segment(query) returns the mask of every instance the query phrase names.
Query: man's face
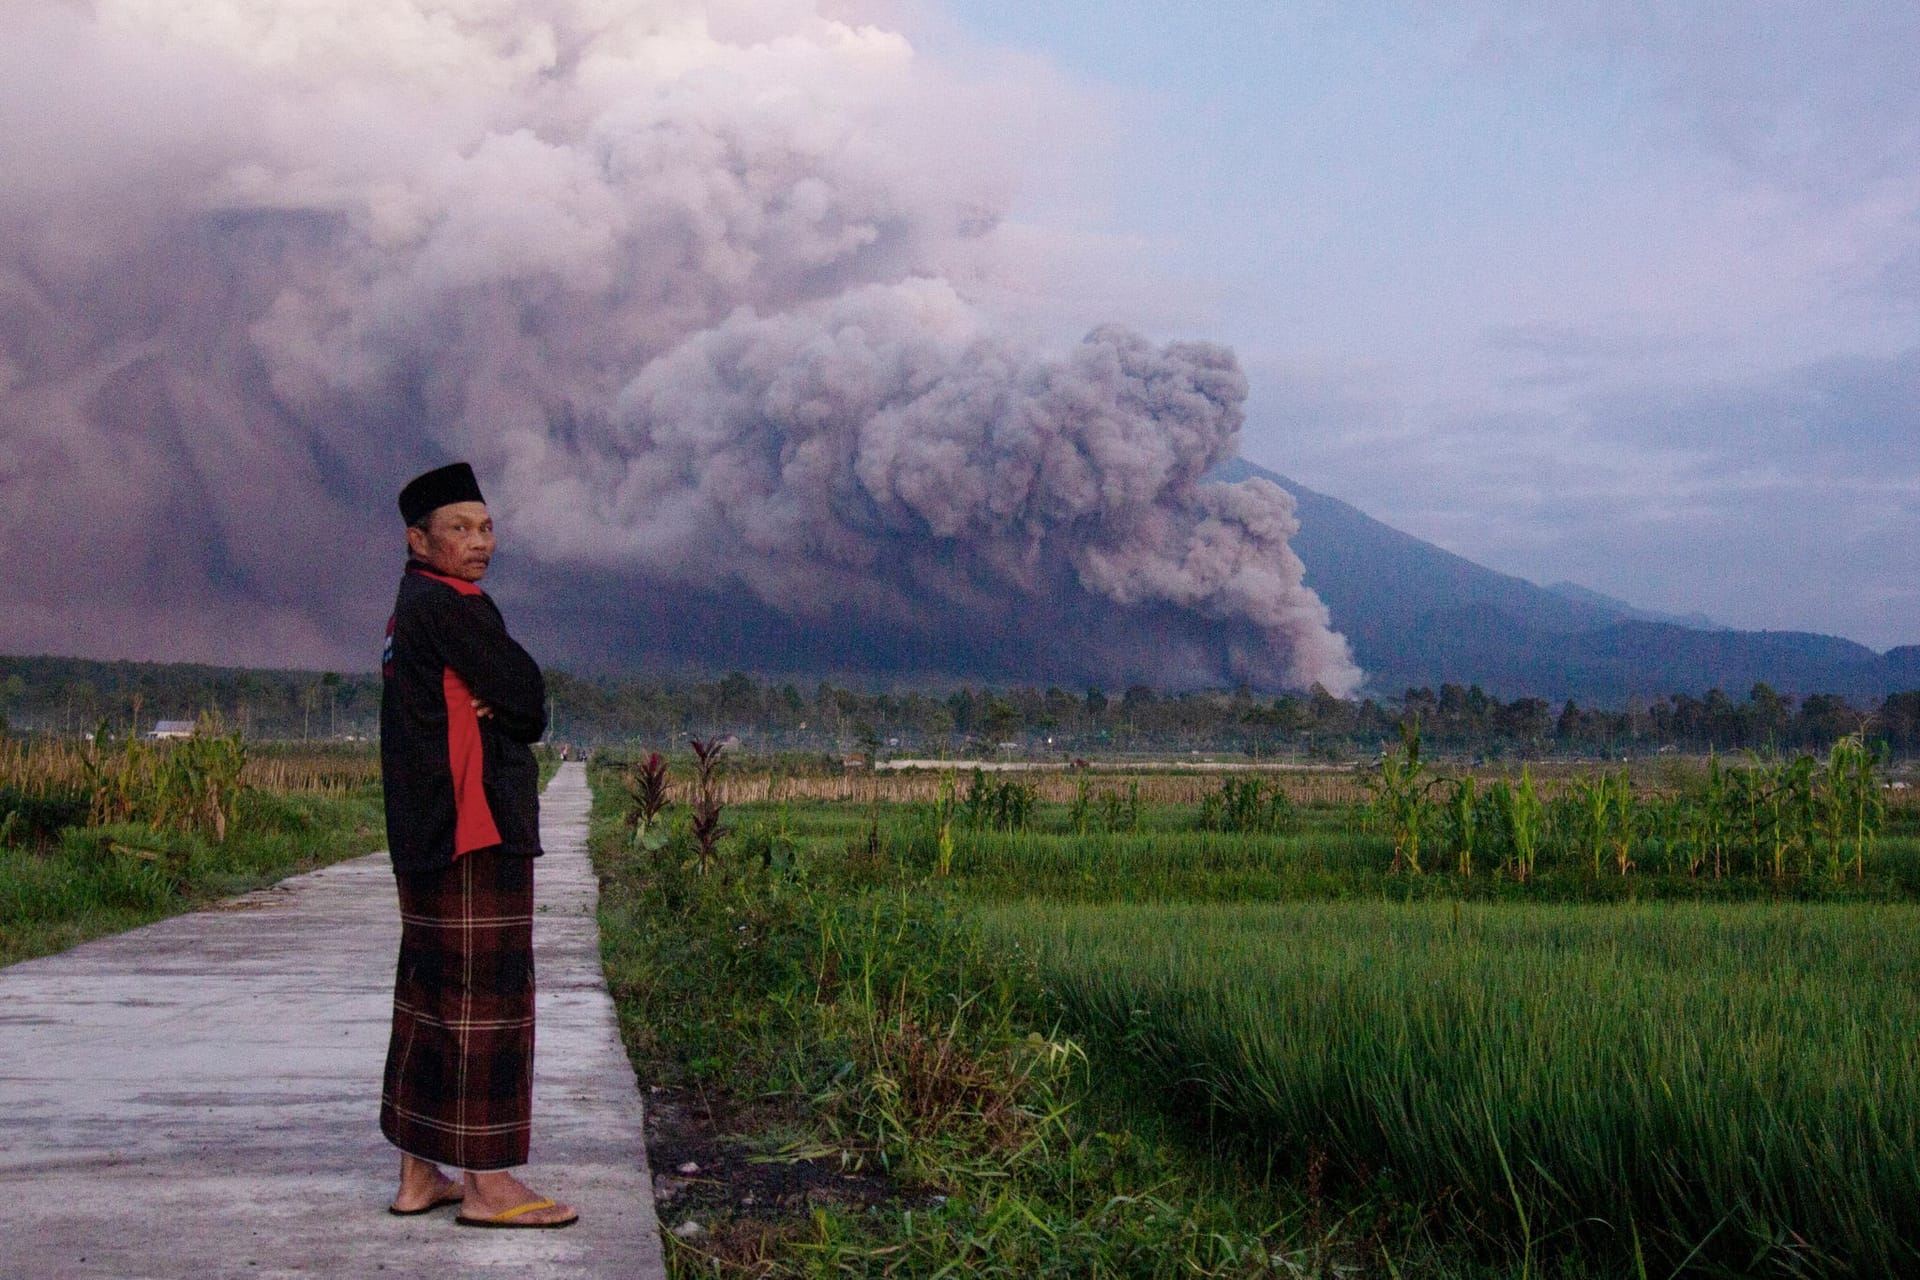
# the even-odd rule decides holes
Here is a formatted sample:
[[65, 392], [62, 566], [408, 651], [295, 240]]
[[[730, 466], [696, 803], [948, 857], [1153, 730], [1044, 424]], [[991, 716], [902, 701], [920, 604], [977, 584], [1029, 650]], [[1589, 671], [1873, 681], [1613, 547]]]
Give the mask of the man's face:
[[495, 548], [493, 523], [484, 503], [469, 501], [442, 506], [433, 512], [425, 529], [410, 525], [405, 532], [411, 554], [438, 574], [478, 583], [484, 576]]

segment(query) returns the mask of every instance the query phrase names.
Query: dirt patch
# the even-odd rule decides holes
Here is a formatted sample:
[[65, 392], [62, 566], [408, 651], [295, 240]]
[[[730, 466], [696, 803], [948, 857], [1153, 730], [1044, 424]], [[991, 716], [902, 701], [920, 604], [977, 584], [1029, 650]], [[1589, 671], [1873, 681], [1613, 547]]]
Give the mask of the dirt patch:
[[653, 1087], [647, 1093], [646, 1136], [658, 1215], [665, 1233], [695, 1242], [703, 1251], [754, 1226], [778, 1227], [784, 1220], [804, 1219], [813, 1208], [831, 1205], [861, 1208], [887, 1203], [926, 1204], [938, 1198], [881, 1176], [848, 1168], [840, 1153], [806, 1143], [805, 1112], [782, 1102], [744, 1103], [713, 1090]]

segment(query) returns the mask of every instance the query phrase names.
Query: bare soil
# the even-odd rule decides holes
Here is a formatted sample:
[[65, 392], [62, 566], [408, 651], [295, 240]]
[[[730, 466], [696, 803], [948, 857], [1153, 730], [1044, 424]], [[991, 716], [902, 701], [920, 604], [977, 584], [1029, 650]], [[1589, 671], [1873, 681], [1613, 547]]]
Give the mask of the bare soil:
[[804, 1219], [813, 1208], [832, 1205], [861, 1208], [888, 1203], [925, 1203], [930, 1197], [878, 1175], [844, 1168], [838, 1153], [813, 1157], [782, 1150], [806, 1131], [802, 1113], [781, 1102], [743, 1104], [725, 1094], [702, 1089], [652, 1087], [647, 1098], [647, 1144], [657, 1210], [664, 1232], [710, 1247], [703, 1239], [718, 1223], [731, 1225], [735, 1234], [746, 1219], [772, 1227], [787, 1219]]

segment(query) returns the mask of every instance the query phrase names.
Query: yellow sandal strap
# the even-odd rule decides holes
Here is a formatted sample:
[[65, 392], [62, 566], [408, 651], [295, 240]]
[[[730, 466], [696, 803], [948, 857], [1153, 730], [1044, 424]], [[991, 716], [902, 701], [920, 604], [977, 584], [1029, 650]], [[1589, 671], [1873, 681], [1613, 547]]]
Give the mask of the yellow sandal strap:
[[543, 1198], [526, 1203], [492, 1216], [485, 1220], [492, 1222], [507, 1222], [524, 1214], [557, 1206], [552, 1199]]

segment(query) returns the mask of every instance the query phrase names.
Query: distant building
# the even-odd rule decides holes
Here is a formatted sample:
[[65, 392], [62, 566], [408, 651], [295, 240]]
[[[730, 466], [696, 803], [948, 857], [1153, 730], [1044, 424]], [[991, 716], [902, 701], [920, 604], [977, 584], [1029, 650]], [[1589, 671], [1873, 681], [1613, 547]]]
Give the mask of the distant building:
[[149, 740], [184, 740], [192, 737], [195, 730], [195, 722], [191, 720], [159, 720], [146, 736]]

